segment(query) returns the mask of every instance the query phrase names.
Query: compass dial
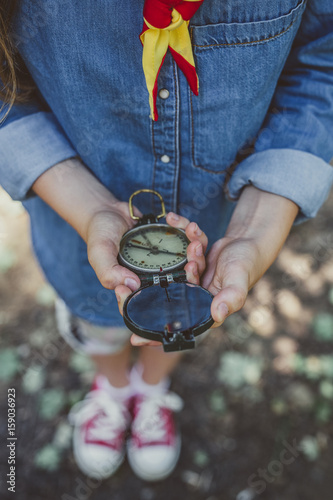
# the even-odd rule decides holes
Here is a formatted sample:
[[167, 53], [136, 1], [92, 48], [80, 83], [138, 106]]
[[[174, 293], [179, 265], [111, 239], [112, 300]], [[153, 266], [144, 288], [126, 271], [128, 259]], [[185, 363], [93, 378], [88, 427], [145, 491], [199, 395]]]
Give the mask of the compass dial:
[[126, 266], [138, 271], [155, 272], [159, 272], [161, 267], [165, 271], [174, 269], [185, 265], [187, 248], [190, 243], [184, 231], [164, 224], [149, 224], [132, 229], [125, 234], [120, 244], [120, 251], [119, 253], [121, 260]]

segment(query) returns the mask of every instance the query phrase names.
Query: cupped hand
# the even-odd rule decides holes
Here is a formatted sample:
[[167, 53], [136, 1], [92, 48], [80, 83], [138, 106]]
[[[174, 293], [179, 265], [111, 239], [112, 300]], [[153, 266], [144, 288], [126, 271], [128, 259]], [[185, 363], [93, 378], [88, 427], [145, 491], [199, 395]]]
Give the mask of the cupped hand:
[[[124, 202], [118, 202], [113, 205], [95, 213], [91, 218], [88, 225], [86, 238], [88, 255], [88, 259], [102, 285], [108, 289], [114, 289], [118, 286], [123, 285], [130, 291], [136, 290], [140, 285], [140, 280], [136, 274], [130, 270], [120, 265], [117, 259], [119, 249], [120, 241], [125, 232], [134, 227], [135, 221], [130, 217], [128, 203]], [[142, 216], [141, 212], [134, 207], [134, 211], [135, 215]]]
[[[169, 212], [166, 217], [166, 220], [169, 225], [173, 227], [185, 230], [186, 235], [190, 242], [187, 249], [187, 263], [184, 268], [186, 272], [188, 281], [195, 284], [199, 284], [201, 276], [203, 275], [206, 266], [205, 259], [205, 253], [207, 248], [208, 240], [206, 235], [198, 226], [195, 222], [191, 222], [186, 218], [173, 213], [174, 212]], [[123, 306], [126, 299], [132, 292], [132, 289], [125, 284], [118, 284], [115, 288], [120, 313], [123, 314]], [[156, 341], [152, 341], [143, 338], [137, 335], [133, 334], [131, 338], [131, 343], [136, 346], [147, 345], [161, 345], [161, 343]]]
[[207, 266], [202, 281], [202, 286], [208, 289], [214, 296], [211, 307], [211, 313], [215, 323], [213, 327], [220, 326], [227, 316], [241, 309], [245, 302], [248, 292], [262, 276], [275, 260], [286, 239], [299, 210], [298, 206], [287, 198], [260, 190], [252, 186], [247, 186], [243, 191], [232, 216], [225, 237], [218, 240], [213, 244], [207, 256]]
[[255, 241], [251, 239], [239, 238], [234, 239], [228, 238], [222, 238], [213, 244], [207, 256], [207, 267], [202, 279], [202, 286], [210, 291], [214, 296], [211, 307], [211, 314], [215, 322], [211, 328], [220, 326], [229, 315], [241, 309], [243, 306], [247, 297], [249, 289], [258, 281], [265, 271], [261, 264], [262, 261], [259, 249]]

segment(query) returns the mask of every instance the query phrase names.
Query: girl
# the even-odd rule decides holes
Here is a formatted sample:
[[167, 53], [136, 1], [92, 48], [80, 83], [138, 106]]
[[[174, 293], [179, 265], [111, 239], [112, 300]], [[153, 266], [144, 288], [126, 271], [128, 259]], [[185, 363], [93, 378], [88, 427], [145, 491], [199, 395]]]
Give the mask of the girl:
[[[333, 9], [330, 0], [313, 0], [308, 8], [305, 0], [224, 0], [125, 0], [121, 2], [80, 0], [8, 1], [1, 4], [1, 73], [4, 123], [0, 130], [0, 182], [13, 198], [22, 201], [30, 216], [33, 248], [46, 276], [60, 296], [57, 309], [60, 330], [72, 346], [91, 355], [96, 364], [96, 378], [87, 398], [70, 412], [74, 427], [74, 453], [79, 467], [91, 477], [108, 477], [116, 471], [125, 456], [125, 433], [130, 430], [127, 452], [133, 471], [145, 480], [164, 479], [175, 467], [181, 448], [172, 413], [182, 406], [178, 397], [168, 391], [168, 377], [181, 356], [166, 352], [125, 329], [120, 314], [125, 299], [141, 283], [135, 274], [117, 263], [120, 237], [134, 224], [128, 213], [128, 197], [139, 188], [153, 188], [161, 193], [168, 209], [167, 224], [184, 229], [189, 239], [186, 270], [188, 279], [207, 288], [214, 296], [210, 311], [218, 327], [227, 316], [243, 307], [248, 291], [274, 261], [297, 216], [298, 221], [314, 216], [327, 196], [333, 179], [332, 168], [328, 163], [333, 154], [332, 136], [333, 114]], [[130, 362], [130, 343], [143, 347], [133, 367]], [[146, 200], [138, 208], [144, 213], [152, 210]], [[197, 74], [200, 82], [199, 96], [193, 95], [188, 86], [197, 94]], [[152, 108], [150, 117], [145, 74]], [[161, 54], [160, 40], [168, 39]], [[142, 49], [144, 55], [144, 74], [141, 63]], [[153, 67], [157, 59], [164, 64]]]

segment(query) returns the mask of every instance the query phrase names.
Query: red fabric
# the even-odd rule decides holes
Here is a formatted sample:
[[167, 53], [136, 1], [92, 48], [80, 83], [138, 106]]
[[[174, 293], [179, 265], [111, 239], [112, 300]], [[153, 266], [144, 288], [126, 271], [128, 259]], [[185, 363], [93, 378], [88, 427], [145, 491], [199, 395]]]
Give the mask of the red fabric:
[[169, 49], [171, 53], [177, 64], [182, 71], [185, 75], [189, 85], [191, 89], [195, 95], [198, 95], [198, 79], [195, 67], [189, 64], [188, 61], [170, 47], [169, 48]]
[[182, 16], [184, 20], [189, 20], [202, 4], [204, 0], [196, 2], [193, 2], [181, 0], [145, 0], [143, 15], [148, 22], [150, 24], [159, 29], [165, 28], [170, 25], [172, 18], [172, 9], [175, 8]]
[[176, 7], [176, 9], [182, 16], [185, 21], [190, 20], [191, 18], [202, 4], [204, 0], [196, 2], [181, 2], [181, 4]]
[[114, 449], [118, 451], [121, 451], [124, 441], [125, 431], [120, 429], [117, 435], [110, 439], [99, 439], [95, 437], [96, 431], [92, 433], [91, 431], [94, 431], [95, 427], [99, 428], [99, 423], [98, 421], [101, 417], [105, 419], [106, 415], [102, 410], [98, 410], [94, 416], [86, 422], [82, 428], [82, 432], [84, 433], [84, 442], [88, 444], [94, 444]]
[[158, 114], [156, 102], [157, 101], [158, 83], [157, 84], [158, 80], [159, 73], [163, 64], [165, 57], [164, 55], [164, 57], [161, 64], [159, 69], [157, 75], [154, 86], [153, 93], [152, 91], [154, 106], [154, 113], [155, 119], [157, 122], [158, 118]]

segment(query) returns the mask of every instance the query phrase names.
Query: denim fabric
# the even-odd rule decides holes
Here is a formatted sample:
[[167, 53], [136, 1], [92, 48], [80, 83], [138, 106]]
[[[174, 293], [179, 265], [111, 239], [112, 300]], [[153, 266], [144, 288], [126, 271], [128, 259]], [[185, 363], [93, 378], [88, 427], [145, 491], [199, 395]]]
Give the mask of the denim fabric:
[[[198, 97], [191, 95], [186, 80], [168, 53], [159, 76], [159, 87], [170, 91], [167, 99], [158, 98], [159, 121], [154, 123], [149, 118], [148, 96], [141, 63], [142, 47], [138, 36], [142, 27], [142, 11], [144, 0], [98, 0], [22, 0], [14, 25], [15, 42], [40, 91], [40, 98], [30, 106], [15, 106], [0, 130], [0, 182], [13, 198], [22, 200], [30, 215], [34, 249], [46, 276], [74, 314], [100, 325], [123, 326], [113, 292], [102, 288], [87, 260], [86, 245], [73, 229], [41, 200], [29, 191], [32, 184], [44, 171], [62, 160], [78, 155], [108, 189], [125, 202], [134, 190], [149, 186], [159, 191], [164, 198], [167, 210], [173, 210], [197, 222], [206, 232], [211, 244], [224, 234], [235, 204], [226, 198], [224, 184], [228, 181], [229, 198], [235, 201], [248, 183], [294, 200], [301, 208], [299, 220], [314, 215], [325, 199], [333, 180], [333, 169], [327, 164], [333, 155], [333, 2], [327, 0], [206, 0], [189, 23], [200, 88]], [[160, 158], [167, 154], [171, 160], [165, 164]], [[144, 211], [152, 210], [148, 204], [139, 207]]]

